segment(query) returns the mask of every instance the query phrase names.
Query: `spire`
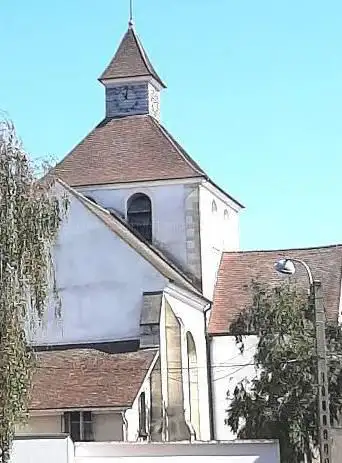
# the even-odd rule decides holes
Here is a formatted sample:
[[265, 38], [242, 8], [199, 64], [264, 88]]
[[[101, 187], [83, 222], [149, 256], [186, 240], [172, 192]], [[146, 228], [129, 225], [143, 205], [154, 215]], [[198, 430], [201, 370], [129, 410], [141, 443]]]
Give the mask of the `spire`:
[[133, 27], [133, 13], [131, 8], [130, 15], [129, 26], [127, 31], [123, 38], [115, 55], [99, 79], [102, 82], [108, 79], [128, 78], [133, 77], [150, 76], [154, 78], [164, 89], [166, 86], [158, 75], [151, 63]]
[[133, 19], [133, 0], [130, 0], [130, 12], [129, 27], [133, 27], [134, 24]]

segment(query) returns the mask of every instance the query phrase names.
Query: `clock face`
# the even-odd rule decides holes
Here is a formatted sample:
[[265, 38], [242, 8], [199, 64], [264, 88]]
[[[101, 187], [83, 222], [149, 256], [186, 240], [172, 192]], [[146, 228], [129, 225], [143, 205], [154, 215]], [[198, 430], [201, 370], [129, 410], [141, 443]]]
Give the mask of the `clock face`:
[[139, 103], [137, 94], [136, 93], [134, 87], [130, 86], [124, 86], [122, 87], [118, 87], [115, 92], [117, 107], [121, 110], [129, 111], [130, 110], [137, 107]]

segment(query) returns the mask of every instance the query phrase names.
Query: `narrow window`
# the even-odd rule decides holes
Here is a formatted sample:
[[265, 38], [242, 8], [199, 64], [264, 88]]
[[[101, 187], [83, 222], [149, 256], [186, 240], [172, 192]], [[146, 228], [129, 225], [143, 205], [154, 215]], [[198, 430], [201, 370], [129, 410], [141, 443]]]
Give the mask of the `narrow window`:
[[214, 213], [214, 215], [217, 211], [217, 205], [214, 199], [212, 202], [212, 213]]
[[200, 423], [199, 400], [199, 393], [198, 374], [197, 353], [195, 343], [192, 335], [189, 331], [186, 336], [187, 342], [188, 366], [188, 380], [190, 408], [190, 419], [196, 433], [196, 438], [199, 439], [200, 433]]
[[142, 392], [139, 398], [139, 436], [145, 439], [147, 438], [148, 434], [147, 435], [146, 416], [147, 418], [146, 411], [146, 399], [145, 392]]
[[93, 426], [92, 413], [89, 411], [84, 411], [86, 412], [82, 412], [83, 417], [82, 438], [83, 441], [93, 441]]
[[224, 212], [224, 220], [228, 220], [229, 218], [229, 213], [227, 209], [225, 209]]
[[64, 412], [64, 431], [69, 434], [71, 438], [74, 442], [85, 441], [93, 441], [93, 430], [92, 413], [89, 411], [85, 411], [83, 412]]
[[134, 195], [129, 199], [127, 207], [127, 219], [129, 224], [143, 237], [148, 241], [152, 243], [152, 211], [151, 200], [147, 195], [140, 193]]

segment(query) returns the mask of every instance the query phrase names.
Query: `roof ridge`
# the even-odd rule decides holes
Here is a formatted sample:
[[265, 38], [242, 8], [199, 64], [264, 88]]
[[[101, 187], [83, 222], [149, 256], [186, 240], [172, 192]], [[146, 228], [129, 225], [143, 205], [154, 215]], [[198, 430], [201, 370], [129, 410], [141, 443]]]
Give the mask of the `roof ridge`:
[[316, 250], [332, 248], [342, 248], [342, 243], [338, 243], [336, 244], [324, 245], [320, 246], [298, 247], [300, 248], [286, 248], [266, 249], [246, 250], [228, 251], [224, 251], [223, 254], [232, 255], [244, 254], [261, 253], [281, 252], [292, 251], [297, 251]]
[[216, 188], [222, 193], [237, 204], [242, 208], [244, 208], [243, 204], [238, 201], [233, 197], [227, 193], [224, 189], [218, 186], [192, 157], [187, 152], [183, 147], [173, 136], [167, 129], [164, 125], [155, 120], [152, 116], [150, 116], [163, 134], [166, 136], [176, 149], [177, 151], [188, 164], [192, 168], [198, 171], [198, 173], [206, 179], [210, 184]]
[[161, 79], [154, 68], [143, 46], [137, 33], [136, 32], [134, 27], [132, 26], [131, 28], [134, 39], [136, 43], [142, 59], [145, 65], [148, 72], [165, 88], [166, 86]]
[[181, 147], [163, 125], [159, 123], [156, 119], [149, 115], [148, 116], [151, 121], [152, 121], [155, 126], [168, 140], [189, 166], [196, 171], [201, 176], [207, 178], [207, 176], [205, 173], [197, 163], [193, 160], [191, 156], [187, 154], [185, 150]]

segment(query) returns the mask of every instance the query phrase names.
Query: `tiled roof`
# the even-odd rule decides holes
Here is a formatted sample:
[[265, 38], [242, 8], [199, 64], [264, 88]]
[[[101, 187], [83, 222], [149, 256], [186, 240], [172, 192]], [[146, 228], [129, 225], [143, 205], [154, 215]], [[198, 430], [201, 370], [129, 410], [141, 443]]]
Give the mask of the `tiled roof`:
[[106, 119], [95, 128], [53, 169], [53, 173], [71, 186], [80, 186], [109, 184], [129, 182], [204, 177], [205, 173], [200, 168], [173, 139], [169, 133], [154, 119], [148, 115], [141, 115], [112, 119]]
[[35, 410], [110, 407], [130, 407], [135, 399], [157, 353], [156, 349], [141, 350], [136, 352], [112, 354], [102, 352], [95, 349], [66, 349], [68, 350], [49, 351], [37, 353], [37, 366], [34, 373], [29, 410]]
[[334, 245], [330, 246], [302, 249], [295, 249], [268, 251], [228, 252], [223, 254], [220, 266], [214, 295], [212, 311], [209, 326], [210, 334], [224, 334], [229, 332], [230, 325], [243, 310], [251, 304], [252, 300], [250, 285], [253, 280], [276, 285], [285, 279], [290, 279], [303, 288], [308, 288], [309, 284], [307, 276], [301, 265], [296, 265], [296, 273], [289, 277], [278, 273], [274, 268], [274, 263], [282, 257], [297, 258], [305, 261], [309, 266], [313, 274], [313, 278], [321, 281], [326, 312], [329, 319], [337, 321], [339, 311], [342, 269], [342, 245]]
[[108, 79], [112, 79], [132, 77], [149, 76], [154, 77], [164, 88], [165, 85], [158, 75], [151, 63], [135, 31], [133, 27], [129, 27], [119, 46], [117, 52], [99, 79], [101, 81]]

